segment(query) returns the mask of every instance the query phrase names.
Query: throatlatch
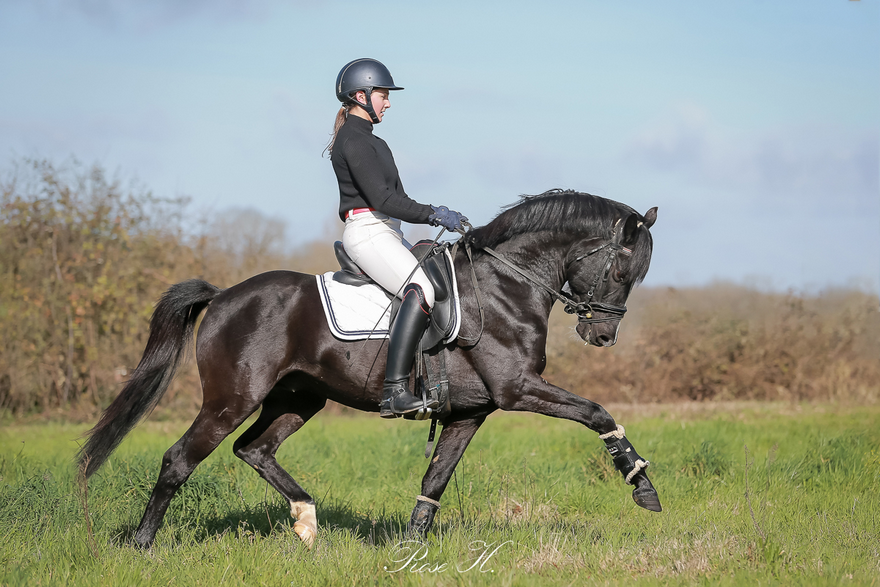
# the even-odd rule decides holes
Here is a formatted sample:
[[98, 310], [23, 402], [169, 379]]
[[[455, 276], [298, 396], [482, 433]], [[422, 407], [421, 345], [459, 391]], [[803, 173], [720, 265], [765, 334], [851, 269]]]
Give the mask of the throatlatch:
[[605, 442], [606, 448], [612, 457], [615, 467], [623, 474], [626, 483], [632, 485], [632, 479], [638, 472], [647, 468], [650, 462], [643, 459], [636, 452], [633, 446], [625, 436], [625, 430], [623, 426], [618, 425], [616, 430], [599, 436]]

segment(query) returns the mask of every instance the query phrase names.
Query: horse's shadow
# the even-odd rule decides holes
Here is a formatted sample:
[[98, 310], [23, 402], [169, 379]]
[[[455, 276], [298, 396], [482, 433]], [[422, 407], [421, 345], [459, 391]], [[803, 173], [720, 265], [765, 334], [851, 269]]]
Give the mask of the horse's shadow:
[[[279, 500], [271, 503], [262, 502], [252, 506], [230, 510], [226, 514], [188, 519], [185, 513], [169, 513], [165, 523], [170, 523], [174, 543], [179, 544], [190, 541], [205, 542], [219, 539], [228, 534], [247, 536], [269, 537], [280, 533], [285, 534], [298, 543], [299, 539], [292, 530], [294, 522], [286, 503]], [[397, 543], [406, 536], [408, 519], [401, 515], [382, 512], [370, 515], [357, 512], [346, 502], [318, 502], [317, 507], [319, 519], [319, 531], [338, 530], [351, 533], [354, 538], [367, 544], [379, 546]], [[119, 546], [134, 545], [133, 537], [137, 529], [137, 523], [129, 522], [116, 527], [113, 543]]]

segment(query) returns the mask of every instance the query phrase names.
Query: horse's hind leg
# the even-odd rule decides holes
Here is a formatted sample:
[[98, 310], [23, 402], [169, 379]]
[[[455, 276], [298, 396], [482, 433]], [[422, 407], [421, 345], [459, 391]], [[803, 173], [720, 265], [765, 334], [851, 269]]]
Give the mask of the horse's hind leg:
[[264, 401], [262, 410], [257, 420], [234, 444], [234, 453], [252, 467], [289, 502], [292, 516], [296, 519], [293, 530], [310, 549], [317, 535], [317, 523], [314, 499], [280, 466], [275, 457], [275, 453], [282, 442], [305, 424], [310, 418], [324, 407], [326, 399], [300, 391], [293, 392], [287, 389], [274, 388]]
[[138, 546], [146, 548], [151, 546], [172, 498], [179, 488], [189, 477], [197, 465], [201, 462], [258, 407], [259, 401], [254, 400], [245, 402], [240, 398], [236, 398], [242, 400], [237, 406], [233, 402], [221, 407], [206, 403], [188, 430], [164, 455], [158, 479], [141, 522], [133, 538]]

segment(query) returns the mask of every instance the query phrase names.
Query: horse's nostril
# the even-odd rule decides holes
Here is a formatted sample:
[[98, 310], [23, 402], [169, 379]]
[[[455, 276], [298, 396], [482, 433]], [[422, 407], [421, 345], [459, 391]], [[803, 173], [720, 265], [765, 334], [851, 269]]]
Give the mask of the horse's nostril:
[[606, 346], [611, 342], [611, 337], [607, 336], [609, 335], [602, 334], [597, 337], [597, 340], [601, 345]]

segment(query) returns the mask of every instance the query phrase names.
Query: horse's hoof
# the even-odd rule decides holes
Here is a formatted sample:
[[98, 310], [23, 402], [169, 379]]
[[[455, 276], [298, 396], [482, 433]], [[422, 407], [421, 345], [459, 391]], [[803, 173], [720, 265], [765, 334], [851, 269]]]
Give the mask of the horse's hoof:
[[297, 521], [292, 528], [306, 546], [311, 549], [317, 535], [317, 523], [315, 507], [315, 503], [301, 502], [291, 502], [291, 514]]
[[293, 525], [294, 531], [305, 545], [311, 550], [315, 540], [317, 533], [316, 529], [302, 523], [298, 522]]
[[633, 490], [632, 496], [637, 505], [650, 511], [661, 512], [662, 510], [658, 494], [652, 487], [648, 488], [638, 487]]

